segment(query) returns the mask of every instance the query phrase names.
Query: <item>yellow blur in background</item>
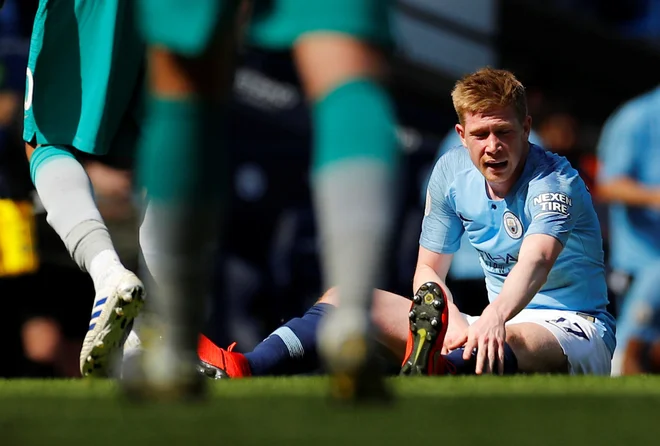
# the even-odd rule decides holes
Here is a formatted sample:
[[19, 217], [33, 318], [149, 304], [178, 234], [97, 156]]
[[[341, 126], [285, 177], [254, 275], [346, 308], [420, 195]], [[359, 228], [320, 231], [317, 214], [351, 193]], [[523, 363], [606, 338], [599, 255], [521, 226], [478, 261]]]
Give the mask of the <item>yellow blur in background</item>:
[[39, 265], [39, 258], [37, 253], [34, 211], [32, 201], [17, 201], [6, 199], [0, 199], [0, 277], [16, 276], [35, 272]]

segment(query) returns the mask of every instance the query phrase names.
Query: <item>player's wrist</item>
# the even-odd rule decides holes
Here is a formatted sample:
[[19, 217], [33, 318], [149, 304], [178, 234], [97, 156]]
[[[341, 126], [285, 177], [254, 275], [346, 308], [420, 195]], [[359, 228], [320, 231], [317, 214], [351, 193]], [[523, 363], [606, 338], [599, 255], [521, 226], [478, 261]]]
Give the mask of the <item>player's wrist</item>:
[[506, 307], [508, 306], [502, 304], [498, 296], [498, 299], [491, 303], [485, 308], [483, 313], [487, 313], [491, 316], [496, 318], [503, 324], [507, 321], [512, 317], [512, 311]]

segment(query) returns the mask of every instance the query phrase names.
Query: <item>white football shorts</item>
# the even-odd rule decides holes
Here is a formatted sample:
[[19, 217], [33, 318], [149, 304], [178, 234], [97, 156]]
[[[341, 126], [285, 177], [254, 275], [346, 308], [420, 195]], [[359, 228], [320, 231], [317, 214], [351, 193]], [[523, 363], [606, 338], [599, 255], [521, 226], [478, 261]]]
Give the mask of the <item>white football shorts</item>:
[[[523, 309], [520, 313], [507, 322], [506, 325], [511, 325], [519, 323], [535, 323], [544, 327], [552, 333], [560, 345], [569, 363], [569, 373], [574, 375], [579, 374], [610, 375], [612, 359], [612, 355], [603, 339], [605, 328], [603, 324], [592, 316], [572, 311], [545, 309]], [[465, 315], [469, 324], [473, 323], [480, 317]]]

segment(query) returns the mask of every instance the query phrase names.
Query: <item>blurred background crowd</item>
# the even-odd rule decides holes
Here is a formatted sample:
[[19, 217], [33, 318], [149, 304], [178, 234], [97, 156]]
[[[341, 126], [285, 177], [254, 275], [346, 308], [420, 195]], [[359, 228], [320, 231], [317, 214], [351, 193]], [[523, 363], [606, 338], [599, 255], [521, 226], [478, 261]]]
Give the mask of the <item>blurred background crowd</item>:
[[[654, 329], [660, 322], [660, 231], [660, 119], [659, 75], [653, 67], [660, 66], [660, 1], [654, 0], [460, 0], [399, 0], [393, 17], [397, 39], [391, 83], [397, 107], [404, 176], [398, 216], [398, 236], [391, 256], [388, 289], [409, 296], [416, 258], [426, 180], [434, 161], [446, 148], [460, 144], [453, 129], [456, 120], [448, 93], [458, 77], [485, 65], [511, 69], [527, 87], [534, 131], [531, 140], [568, 158], [591, 189], [603, 229], [612, 311], [619, 319], [619, 330], [630, 330], [643, 323], [649, 328], [638, 342], [638, 350], [653, 348]], [[217, 254], [213, 291], [208, 297], [208, 336], [214, 338], [214, 327], [228, 323], [240, 349], [249, 349], [283, 321], [297, 315], [322, 294], [314, 222], [308, 190], [309, 114], [288, 53], [258, 51], [242, 47], [235, 80], [230, 131], [233, 193], [227, 236]], [[0, 290], [4, 313], [0, 329], [4, 349], [0, 362], [0, 376], [78, 376], [78, 351], [87, 327], [94, 292], [91, 280], [73, 264], [57, 235], [50, 229], [31, 185], [21, 137], [27, 51], [37, 0], [7, 0], [0, 16]], [[102, 213], [126, 266], [135, 269], [138, 260], [136, 194], [132, 187], [131, 159], [89, 159], [85, 162]], [[449, 284], [465, 313], [479, 313], [487, 300], [477, 254], [464, 242], [450, 270]], [[660, 365], [646, 362], [637, 371], [658, 371]]]

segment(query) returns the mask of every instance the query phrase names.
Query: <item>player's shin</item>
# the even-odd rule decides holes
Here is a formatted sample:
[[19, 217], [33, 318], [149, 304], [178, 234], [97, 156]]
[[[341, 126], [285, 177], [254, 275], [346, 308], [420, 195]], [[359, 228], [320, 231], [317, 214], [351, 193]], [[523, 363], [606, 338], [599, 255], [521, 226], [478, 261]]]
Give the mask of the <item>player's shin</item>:
[[318, 325], [322, 318], [334, 308], [330, 304], [320, 303], [310, 308], [302, 317], [292, 319], [269, 335], [266, 339], [256, 346], [252, 352], [245, 354], [250, 366], [253, 376], [276, 375], [284, 375], [310, 373], [320, 369], [316, 346]]
[[[153, 384], [167, 386], [179, 380], [193, 379], [198, 335], [202, 327], [205, 295], [209, 279], [214, 237], [218, 229], [220, 207], [226, 179], [223, 142], [224, 104], [187, 97], [180, 99], [167, 99], [156, 97], [150, 101], [150, 113], [140, 151], [139, 166], [141, 183], [147, 192], [149, 203], [144, 224], [151, 222], [148, 229], [150, 239], [157, 250], [145, 252], [145, 259], [148, 269], [144, 275], [153, 276], [154, 286], [152, 309], [158, 320], [160, 329], [155, 343], [151, 345], [145, 339], [146, 371]], [[142, 227], [141, 236], [148, 231]]]
[[[396, 175], [397, 145], [394, 128], [394, 115], [390, 100], [382, 87], [367, 79], [354, 79], [336, 88], [315, 104], [313, 113], [315, 129], [315, 156], [313, 178], [313, 190], [322, 246], [322, 259], [327, 286], [338, 286], [340, 304], [338, 310], [321, 326], [320, 345], [331, 368], [351, 357], [347, 352], [340, 353], [343, 343], [353, 337], [365, 339], [369, 326], [369, 311], [372, 291], [382, 273], [392, 230], [396, 189]], [[365, 361], [357, 355], [354, 360]], [[335, 361], [338, 356], [344, 357], [341, 361]]]
[[[61, 146], [39, 146], [30, 156], [30, 173], [40, 199], [47, 213], [47, 220], [63, 241], [71, 256], [81, 269], [90, 273], [97, 289], [99, 288], [106, 273], [121, 266], [106, 226], [94, 200], [93, 188], [85, 170], [69, 149]], [[103, 252], [102, 261], [98, 260], [93, 264], [93, 260]]]

